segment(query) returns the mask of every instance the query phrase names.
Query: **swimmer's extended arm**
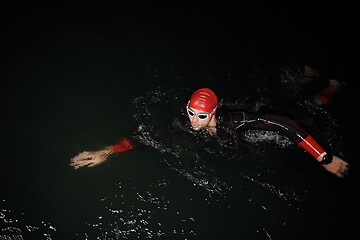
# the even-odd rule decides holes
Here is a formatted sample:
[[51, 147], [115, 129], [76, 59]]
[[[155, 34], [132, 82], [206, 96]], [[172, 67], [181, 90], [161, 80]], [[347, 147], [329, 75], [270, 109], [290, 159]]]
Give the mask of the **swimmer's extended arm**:
[[[306, 138], [302, 138], [302, 140], [297, 143], [298, 145], [304, 149], [314, 157], [318, 162], [323, 163], [325, 157], [325, 159], [330, 158], [331, 160], [330, 154], [327, 153], [309, 134]], [[332, 156], [332, 160], [330, 163], [321, 165], [328, 171], [332, 173], [338, 177], [344, 177], [347, 173], [349, 169], [349, 165], [347, 162], [336, 156]]]
[[109, 146], [97, 151], [86, 151], [79, 154], [73, 158], [72, 157], [70, 165], [76, 169], [87, 166], [88, 167], [93, 167], [100, 164], [104, 162], [108, 159], [111, 154], [123, 152], [134, 149], [134, 144], [127, 138], [123, 138], [125, 139], [120, 140], [117, 144]]
[[[249, 114], [241, 112], [234, 114], [233, 119], [236, 119], [232, 123], [235, 129], [239, 128], [252, 129], [256, 129], [274, 131], [278, 131], [288, 137], [302, 148], [312, 155], [315, 159], [321, 163], [323, 163], [324, 157], [328, 154], [309, 134], [293, 121], [287, 118], [275, 115], [263, 114], [255, 114], [253, 113]], [[325, 169], [338, 177], [344, 177], [348, 171], [349, 165], [347, 162], [336, 156], [333, 156], [331, 163], [325, 164], [321, 164]], [[329, 154], [326, 158], [330, 158]]]
[[[315, 141], [311, 135], [310, 135], [294, 122], [290, 119], [274, 115], [265, 115], [263, 124], [275, 128], [291, 139], [315, 158], [319, 163], [324, 163], [324, 157], [326, 159], [331, 158], [330, 154], [329, 154]], [[347, 173], [349, 168], [349, 164], [347, 162], [336, 156], [332, 156], [332, 162], [325, 164], [321, 164], [325, 169], [338, 177], [344, 177]]]

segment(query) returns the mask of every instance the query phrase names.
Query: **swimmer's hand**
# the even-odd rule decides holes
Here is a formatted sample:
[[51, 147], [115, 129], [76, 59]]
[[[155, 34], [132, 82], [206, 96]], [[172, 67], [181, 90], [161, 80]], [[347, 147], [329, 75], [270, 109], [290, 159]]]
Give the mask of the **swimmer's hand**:
[[110, 147], [107, 147], [104, 149], [96, 151], [85, 151], [79, 154], [73, 158], [71, 160], [70, 166], [74, 167], [76, 169], [87, 166], [88, 167], [93, 167], [98, 165], [102, 163], [107, 160], [109, 156], [113, 153], [113, 149], [110, 145]]
[[336, 80], [334, 79], [329, 79], [329, 86], [324, 90], [331, 93], [335, 93], [339, 91], [340, 89], [346, 85], [345, 82]]
[[349, 165], [347, 162], [336, 156], [333, 156], [333, 159], [331, 163], [326, 165], [322, 165], [326, 170], [336, 175], [337, 177], [342, 178], [348, 173], [349, 169]]

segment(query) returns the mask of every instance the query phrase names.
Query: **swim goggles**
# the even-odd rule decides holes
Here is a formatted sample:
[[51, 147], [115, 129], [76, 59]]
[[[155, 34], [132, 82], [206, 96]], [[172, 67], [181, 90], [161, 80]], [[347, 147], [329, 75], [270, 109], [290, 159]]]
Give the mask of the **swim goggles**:
[[215, 107], [211, 113], [195, 113], [189, 106], [189, 102], [187, 106], [186, 105], [187, 114], [192, 117], [195, 116], [196, 116], [201, 120], [206, 120], [207, 118], [215, 113], [217, 107]]

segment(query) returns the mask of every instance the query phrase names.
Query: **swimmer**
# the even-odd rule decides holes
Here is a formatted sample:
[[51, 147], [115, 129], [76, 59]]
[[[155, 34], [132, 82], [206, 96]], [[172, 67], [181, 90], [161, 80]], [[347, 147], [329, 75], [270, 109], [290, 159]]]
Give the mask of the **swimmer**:
[[289, 95], [299, 95], [304, 97], [308, 97], [311, 101], [318, 105], [324, 106], [332, 104], [336, 98], [346, 85], [345, 81], [338, 80], [334, 78], [319, 67], [312, 64], [295, 64], [287, 64], [280, 68], [279, 72], [280, 76], [280, 81], [282, 85], [282, 91], [286, 91]]
[[[187, 121], [190, 129], [194, 131], [205, 131], [210, 137], [229, 138], [236, 142], [240, 141], [238, 133], [243, 130], [254, 130], [277, 131], [286, 136], [316, 159], [326, 170], [338, 177], [344, 177], [347, 173], [349, 169], [349, 164], [340, 158], [331, 154], [329, 151], [325, 151], [309, 134], [293, 121], [287, 118], [275, 115], [254, 113], [247, 113], [240, 111], [225, 111], [218, 109], [218, 97], [210, 88], [201, 88], [193, 93], [186, 105]], [[104, 147], [103, 149], [96, 151], [85, 151], [72, 158], [70, 165], [76, 169], [87, 166], [92, 167], [100, 164], [107, 160], [110, 155], [134, 149], [138, 145], [135, 141], [129, 138], [123, 138], [116, 144]]]

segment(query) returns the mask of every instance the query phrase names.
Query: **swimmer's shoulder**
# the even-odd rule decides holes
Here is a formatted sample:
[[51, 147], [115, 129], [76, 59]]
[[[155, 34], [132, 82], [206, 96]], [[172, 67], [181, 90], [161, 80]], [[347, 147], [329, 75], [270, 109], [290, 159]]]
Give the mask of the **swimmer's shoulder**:
[[239, 109], [238, 109], [220, 108], [219, 109], [217, 112], [217, 117], [220, 122], [231, 122], [234, 120], [241, 120], [244, 118], [245, 112]]

